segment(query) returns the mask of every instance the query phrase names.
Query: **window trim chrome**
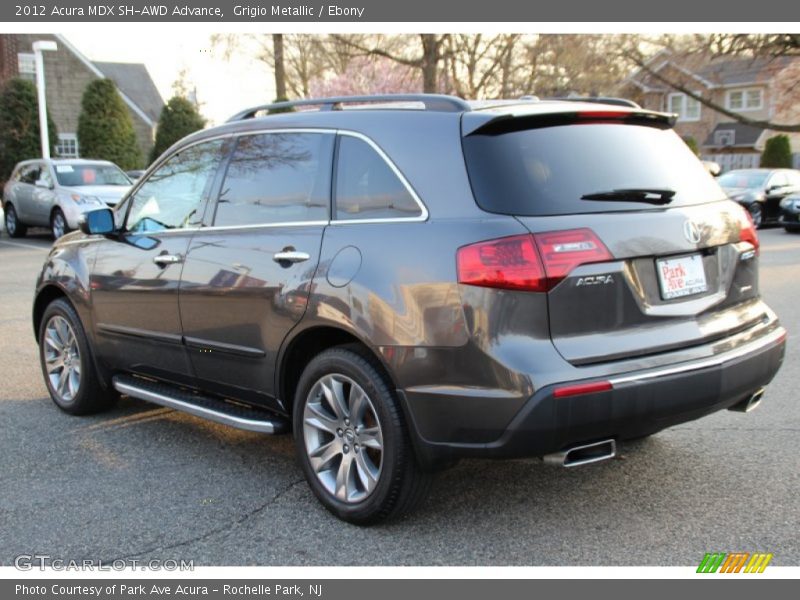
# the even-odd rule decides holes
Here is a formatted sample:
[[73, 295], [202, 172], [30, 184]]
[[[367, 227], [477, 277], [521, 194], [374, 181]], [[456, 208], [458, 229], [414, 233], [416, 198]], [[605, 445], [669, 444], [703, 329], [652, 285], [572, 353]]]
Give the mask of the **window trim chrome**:
[[412, 217], [396, 217], [364, 219], [337, 219], [334, 214], [331, 214], [330, 225], [383, 223], [390, 222], [423, 222], [428, 220], [429, 214], [427, 208], [404, 175], [385, 152], [369, 137], [361, 133], [348, 130], [340, 130], [339, 135], [351, 137], [361, 140], [368, 144], [383, 160], [401, 182], [418, 206], [421, 212], [420, 215]]
[[[241, 131], [230, 131], [207, 137], [182, 145], [152, 164], [126, 195], [120, 201], [118, 205], [122, 205], [138, 192], [152, 173], [177, 154], [196, 145], [221, 139], [236, 138], [248, 135], [259, 135], [271, 133], [311, 133], [339, 135], [357, 138], [368, 144], [383, 160], [398, 178], [420, 208], [421, 214], [413, 217], [404, 217], [361, 219], [336, 219], [331, 212], [328, 220], [320, 220], [301, 222], [285, 222], [222, 226], [211, 225], [167, 230], [149, 233], [158, 235], [197, 231], [218, 231], [248, 229], [283, 227], [318, 226], [416, 222], [423, 222], [429, 219], [430, 214], [426, 206], [403, 173], [377, 143], [365, 134], [351, 130], [331, 128], [294, 128], [260, 129]], [[125, 222], [128, 217], [126, 207]], [[214, 198], [209, 202], [217, 202]]]

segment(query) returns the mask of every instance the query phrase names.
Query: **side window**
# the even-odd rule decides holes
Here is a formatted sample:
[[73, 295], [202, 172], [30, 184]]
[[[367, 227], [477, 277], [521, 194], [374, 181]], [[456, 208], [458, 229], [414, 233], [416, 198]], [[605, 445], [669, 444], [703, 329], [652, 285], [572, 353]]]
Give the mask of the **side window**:
[[241, 136], [232, 155], [218, 199], [214, 226], [253, 225], [328, 220], [332, 153], [334, 138], [333, 134], [311, 133], [269, 133]]
[[776, 186], [783, 187], [789, 185], [788, 179], [785, 173], [781, 172], [776, 172], [770, 179], [767, 185], [768, 189]]
[[422, 214], [420, 207], [404, 184], [383, 158], [366, 141], [350, 136], [339, 136], [335, 198], [337, 220], [404, 218], [416, 217]]
[[39, 178], [41, 171], [41, 167], [36, 164], [24, 166], [20, 176], [20, 182], [33, 185]]
[[167, 229], [184, 228], [200, 221], [203, 214], [199, 214], [203, 201], [209, 191], [222, 156], [224, 140], [215, 140], [191, 146], [172, 156], [150, 175], [130, 200], [126, 230], [134, 232], [160, 231]]

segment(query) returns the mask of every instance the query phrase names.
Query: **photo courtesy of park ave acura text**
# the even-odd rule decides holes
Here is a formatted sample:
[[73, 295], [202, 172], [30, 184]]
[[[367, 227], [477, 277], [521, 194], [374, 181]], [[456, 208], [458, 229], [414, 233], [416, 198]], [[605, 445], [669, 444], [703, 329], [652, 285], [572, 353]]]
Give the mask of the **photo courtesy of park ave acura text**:
[[[0, 563], [10, 577], [73, 571], [185, 574], [208, 566], [677, 567], [678, 577], [756, 577], [800, 565], [800, 415], [796, 391], [800, 360], [794, 344], [800, 325], [800, 33], [667, 32], [548, 33], [522, 22], [515, 31], [447, 32], [435, 27], [398, 31], [386, 26], [275, 31], [274, 5], [207, 6], [253, 19], [245, 29], [181, 22], [38, 23], [32, 12], [0, 34], [0, 349], [4, 355], [0, 399]], [[358, 20], [364, 7], [290, 5], [319, 21], [329, 9]], [[309, 579], [288, 595], [318, 597]]]

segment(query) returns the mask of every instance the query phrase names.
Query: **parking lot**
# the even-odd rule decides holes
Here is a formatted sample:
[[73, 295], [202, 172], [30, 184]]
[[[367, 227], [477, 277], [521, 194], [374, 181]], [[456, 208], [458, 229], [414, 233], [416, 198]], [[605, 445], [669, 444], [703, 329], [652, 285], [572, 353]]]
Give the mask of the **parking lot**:
[[62, 559], [193, 559], [196, 565], [697, 565], [706, 552], [773, 552], [773, 565], [800, 565], [800, 462], [800, 413], [796, 383], [800, 377], [800, 358], [795, 341], [800, 333], [800, 236], [773, 229], [762, 231], [761, 291], [790, 333], [786, 361], [760, 407], [751, 414], [724, 412], [662, 432], [650, 439], [625, 445], [619, 459], [568, 471], [545, 466], [539, 460], [465, 461], [438, 476], [429, 500], [419, 511], [399, 522], [365, 529], [345, 524], [327, 513], [311, 494], [296, 463], [290, 436], [272, 437], [236, 430], [125, 397], [113, 411], [88, 418], [70, 417], [58, 411], [48, 397], [41, 376], [29, 317], [34, 281], [51, 241], [43, 232], [19, 241], [0, 236], [0, 345], [2, 384], [0, 395], [0, 564], [12, 564], [16, 555], [39, 553]]

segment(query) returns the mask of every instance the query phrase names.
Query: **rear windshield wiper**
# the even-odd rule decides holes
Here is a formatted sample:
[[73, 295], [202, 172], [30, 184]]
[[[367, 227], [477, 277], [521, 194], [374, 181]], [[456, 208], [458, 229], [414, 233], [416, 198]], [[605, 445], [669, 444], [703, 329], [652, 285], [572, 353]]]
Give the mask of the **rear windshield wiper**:
[[641, 202], [658, 205], [670, 204], [677, 191], [663, 188], [624, 188], [585, 194], [580, 198], [584, 200], [605, 201], [618, 201]]

